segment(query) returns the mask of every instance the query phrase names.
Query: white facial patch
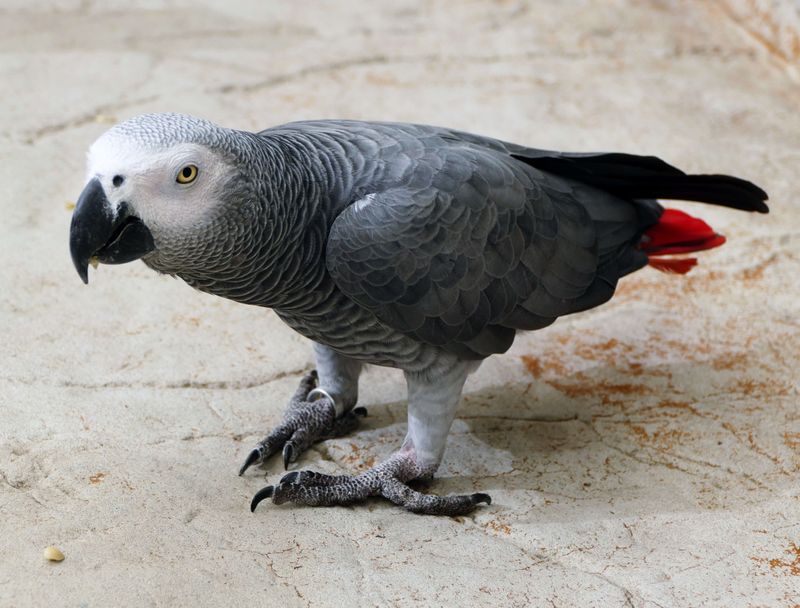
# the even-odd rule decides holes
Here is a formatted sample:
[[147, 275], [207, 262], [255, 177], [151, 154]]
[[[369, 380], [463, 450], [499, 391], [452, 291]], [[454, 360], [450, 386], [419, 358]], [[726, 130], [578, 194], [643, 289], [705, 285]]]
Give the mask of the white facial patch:
[[132, 140], [107, 133], [99, 138], [90, 148], [87, 157], [87, 181], [95, 177], [111, 177], [119, 174], [137, 172], [152, 162], [154, 151], [146, 149]]
[[[99, 138], [89, 149], [87, 168], [87, 181], [98, 177], [112, 206], [116, 211], [123, 200], [140, 219], [156, 234], [160, 232], [181, 232], [192, 229], [205, 223], [219, 203], [221, 187], [232, 169], [216, 153], [204, 146], [192, 143], [180, 143], [161, 149], [144, 145], [140, 142], [112, 130]], [[177, 176], [187, 166], [197, 167], [197, 177], [190, 183], [178, 183]]]

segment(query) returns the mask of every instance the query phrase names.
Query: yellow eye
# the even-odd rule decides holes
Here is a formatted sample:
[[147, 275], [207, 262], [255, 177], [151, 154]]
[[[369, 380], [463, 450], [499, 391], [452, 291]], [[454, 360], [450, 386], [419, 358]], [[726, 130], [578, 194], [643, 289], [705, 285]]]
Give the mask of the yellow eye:
[[198, 173], [198, 168], [194, 165], [189, 164], [183, 167], [178, 174], [176, 178], [177, 183], [186, 184], [193, 182], [196, 178]]

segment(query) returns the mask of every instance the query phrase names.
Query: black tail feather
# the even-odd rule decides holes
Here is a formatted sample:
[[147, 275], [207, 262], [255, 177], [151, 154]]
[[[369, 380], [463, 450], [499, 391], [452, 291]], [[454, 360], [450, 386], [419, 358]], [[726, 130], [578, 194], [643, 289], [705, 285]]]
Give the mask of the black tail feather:
[[689, 175], [655, 157], [613, 153], [594, 154], [565, 154], [535, 157], [516, 153], [514, 157], [543, 171], [570, 178], [607, 191], [617, 196], [630, 199], [673, 199], [703, 202], [746, 211], [768, 213], [768, 207], [764, 202], [768, 197], [767, 193], [751, 182], [727, 175]]

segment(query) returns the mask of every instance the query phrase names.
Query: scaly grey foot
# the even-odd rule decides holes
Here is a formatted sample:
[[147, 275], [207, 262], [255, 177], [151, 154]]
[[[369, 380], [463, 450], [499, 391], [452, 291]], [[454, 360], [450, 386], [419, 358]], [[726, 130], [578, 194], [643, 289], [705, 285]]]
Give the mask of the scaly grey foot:
[[[251, 466], [262, 462], [282, 448], [283, 461], [285, 469], [314, 443], [326, 439], [345, 435], [358, 427], [360, 417], [366, 416], [366, 408], [357, 407], [337, 417], [334, 404], [329, 395], [317, 387], [317, 373], [315, 369], [303, 377], [297, 390], [291, 399], [281, 423], [266, 436], [249, 454], [239, 472], [240, 476]], [[318, 399], [314, 400], [315, 395], [319, 395]]]
[[420, 493], [406, 485], [407, 481], [431, 476], [438, 465], [427, 467], [418, 465], [413, 449], [403, 448], [384, 462], [358, 475], [352, 476], [346, 475], [334, 476], [308, 471], [291, 472], [283, 477], [277, 485], [265, 487], [254, 496], [251, 503], [251, 512], [264, 499], [271, 498], [274, 505], [289, 502], [313, 506], [347, 505], [374, 496], [382, 496], [412, 512], [423, 514], [455, 516], [471, 512], [481, 503], [491, 504], [491, 496], [481, 493], [462, 495], [438, 496]]

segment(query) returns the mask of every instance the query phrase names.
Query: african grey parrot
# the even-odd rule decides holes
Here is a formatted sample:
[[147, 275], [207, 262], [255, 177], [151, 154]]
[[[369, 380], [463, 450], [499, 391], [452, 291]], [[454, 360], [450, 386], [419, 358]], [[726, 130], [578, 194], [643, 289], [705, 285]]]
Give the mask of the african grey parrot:
[[303, 377], [281, 423], [251, 451], [239, 473], [282, 449], [285, 468], [314, 442], [353, 430], [364, 408], [356, 408], [359, 373], [365, 363], [400, 368], [408, 384], [408, 431], [401, 448], [384, 462], [357, 476], [330, 476], [308, 471], [292, 472], [254, 495], [252, 509], [263, 499], [312, 505], [346, 504], [379, 494], [416, 513], [465, 514], [491, 498], [483, 493], [442, 497], [415, 492], [405, 482], [434, 475], [442, 459], [446, 440], [466, 378], [488, 356], [508, 350], [518, 330], [542, 329], [560, 316], [592, 308], [610, 299], [620, 278], [650, 263], [658, 269], [685, 273], [696, 260], [656, 257], [710, 248], [725, 241], [700, 220], [657, 204], [656, 198], [683, 199], [766, 213], [766, 192], [746, 181], [725, 175], [688, 175], [654, 157], [616, 153], [578, 154], [539, 150], [454, 130], [413, 124], [324, 120], [293, 123], [254, 133], [223, 128], [205, 120], [181, 114], [152, 114], [135, 117], [108, 130], [89, 149], [87, 182], [75, 209], [70, 232], [71, 255], [80, 277], [87, 283], [89, 262], [116, 264], [139, 259], [158, 272], [178, 276], [196, 289], [240, 302], [272, 308], [291, 327], [313, 341], [317, 370]]

